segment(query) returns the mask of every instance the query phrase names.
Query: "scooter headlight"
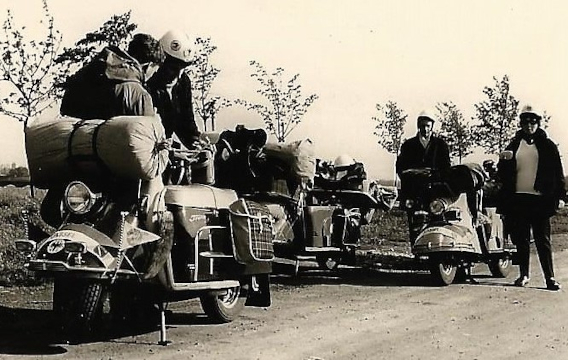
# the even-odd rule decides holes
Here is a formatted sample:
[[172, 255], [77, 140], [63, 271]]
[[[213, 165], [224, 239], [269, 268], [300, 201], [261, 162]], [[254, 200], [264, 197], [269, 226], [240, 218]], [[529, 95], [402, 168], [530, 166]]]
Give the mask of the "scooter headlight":
[[447, 204], [444, 200], [440, 199], [434, 199], [429, 205], [429, 209], [432, 214], [436, 215], [440, 215], [445, 211], [447, 210]]
[[410, 199], [407, 199], [404, 204], [407, 209], [412, 209], [414, 206], [414, 200]]
[[91, 191], [83, 182], [78, 181], [74, 181], [69, 184], [65, 190], [64, 201], [66, 208], [72, 213], [77, 215], [81, 215], [86, 213], [90, 211], [96, 202], [101, 196], [100, 194], [96, 194]]

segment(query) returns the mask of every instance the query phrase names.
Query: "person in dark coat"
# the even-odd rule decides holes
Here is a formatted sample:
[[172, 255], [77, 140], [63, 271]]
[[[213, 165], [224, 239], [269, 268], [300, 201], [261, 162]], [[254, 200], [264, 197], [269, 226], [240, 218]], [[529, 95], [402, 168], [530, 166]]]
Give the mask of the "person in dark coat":
[[425, 167], [444, 170], [450, 167], [450, 159], [448, 146], [442, 138], [433, 135], [434, 117], [423, 111], [417, 118], [417, 122], [418, 132], [416, 136], [407, 140], [402, 144], [401, 149], [396, 162], [396, 171], [399, 177], [404, 170], [415, 168], [425, 168]]
[[168, 138], [175, 134], [186, 148], [193, 148], [199, 142], [200, 132], [194, 118], [191, 82], [188, 74], [184, 71], [193, 61], [192, 40], [184, 33], [172, 30], [168, 32], [159, 40], [165, 54], [165, 60], [154, 74], [147, 82], [147, 87], [152, 97], [153, 102], [160, 116]]
[[[448, 170], [451, 166], [448, 146], [442, 138], [433, 135], [434, 117], [423, 110], [417, 118], [418, 132], [416, 136], [407, 140], [402, 144], [401, 149], [396, 161], [396, 171], [401, 180], [401, 191], [399, 199], [401, 204], [404, 205], [405, 201], [410, 197], [409, 192], [414, 186], [414, 184], [410, 184], [403, 174], [404, 170], [422, 168], [430, 168], [442, 171]], [[408, 213], [410, 240], [411, 244], [413, 244], [417, 236], [415, 227], [412, 223], [412, 214]]]
[[519, 264], [520, 275], [514, 284], [518, 286], [525, 286], [529, 283], [530, 275], [529, 269], [530, 251], [530, 232], [531, 228], [545, 280], [547, 289], [552, 290], [558, 290], [562, 287], [554, 278], [553, 261], [550, 234], [550, 217], [556, 213], [560, 200], [565, 198], [565, 183], [562, 163], [557, 146], [540, 127], [542, 116], [529, 105], [523, 108], [520, 115], [520, 129], [515, 135], [511, 142], [501, 154], [498, 166], [498, 173], [503, 185], [499, 195], [498, 212], [504, 215], [506, 226], [509, 230], [512, 242], [516, 245]]

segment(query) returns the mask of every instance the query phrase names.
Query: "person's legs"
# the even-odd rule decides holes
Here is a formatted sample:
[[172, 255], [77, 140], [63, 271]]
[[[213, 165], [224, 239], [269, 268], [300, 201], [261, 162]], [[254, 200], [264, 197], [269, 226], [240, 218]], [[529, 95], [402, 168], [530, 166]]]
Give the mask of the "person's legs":
[[536, 216], [532, 221], [533, 234], [540, 262], [545, 279], [549, 279], [554, 277], [552, 253], [550, 234], [550, 222], [548, 217], [544, 217]]
[[517, 253], [519, 265], [520, 278], [525, 277], [529, 278], [530, 246], [530, 222], [523, 216], [516, 215], [512, 218], [510, 218], [508, 223], [512, 242], [514, 243], [517, 249]]

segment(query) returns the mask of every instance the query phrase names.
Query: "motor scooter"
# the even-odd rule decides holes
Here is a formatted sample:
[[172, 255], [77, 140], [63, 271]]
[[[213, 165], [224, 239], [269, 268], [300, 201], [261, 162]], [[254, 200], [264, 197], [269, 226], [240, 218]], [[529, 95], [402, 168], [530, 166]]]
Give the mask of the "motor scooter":
[[[219, 169], [218, 174], [229, 174], [225, 180], [222, 175], [218, 179], [220, 183], [230, 185], [243, 197], [265, 205], [274, 219], [275, 236], [274, 240], [275, 262], [294, 265], [294, 274], [298, 273], [301, 264], [305, 261], [315, 260], [321, 269], [334, 270], [341, 264], [355, 265], [355, 250], [360, 246], [361, 226], [369, 222], [376, 209], [388, 210], [392, 208], [397, 196], [396, 191], [373, 182], [366, 181], [359, 175], [354, 179], [347, 176], [318, 178], [320, 174], [317, 169], [315, 187], [312, 179], [296, 176], [292, 169], [296, 160], [303, 159], [303, 154], [290, 152], [289, 148], [281, 146], [275, 148], [284, 153], [277, 153], [274, 149], [266, 151], [266, 133], [262, 130], [251, 130], [239, 128], [235, 131], [220, 133], [219, 138], [216, 165]], [[237, 174], [230, 168], [249, 168], [250, 171]]]
[[[244, 306], [270, 307], [269, 275], [273, 258], [273, 223], [269, 212], [262, 206], [241, 198], [233, 190], [217, 188], [209, 184], [191, 182], [191, 168], [201, 169], [199, 162], [204, 156], [202, 150], [172, 150], [175, 166], [174, 176], [169, 176], [171, 184], [149, 191], [143, 190], [152, 187], [143, 181], [122, 181], [109, 175], [94, 179], [77, 177], [66, 184], [61, 203], [62, 223], [50, 237], [36, 239], [21, 239], [16, 241], [16, 248], [27, 255], [26, 267], [38, 276], [54, 278], [53, 308], [67, 336], [90, 335], [101, 323], [104, 304], [110, 304], [110, 318], [127, 324], [141, 319], [152, 319], [151, 324], [160, 324], [160, 344], [167, 344], [165, 315], [168, 302], [198, 298], [206, 315], [215, 322], [230, 322], [238, 316]], [[161, 186], [162, 178], [153, 181]], [[204, 158], [212, 157], [209, 151]]]
[[428, 168], [412, 169], [405, 170], [401, 175], [403, 200], [401, 204], [408, 214], [410, 239], [412, 252], [418, 260], [425, 261], [435, 282], [440, 285], [448, 285], [457, 280], [471, 279], [471, 267], [477, 263], [486, 263], [494, 277], [506, 277], [511, 270], [513, 257], [515, 250], [509, 240], [503, 236], [503, 221], [494, 207], [483, 207], [482, 202], [482, 184], [488, 179], [478, 164], [455, 165], [448, 170], [436, 170]]

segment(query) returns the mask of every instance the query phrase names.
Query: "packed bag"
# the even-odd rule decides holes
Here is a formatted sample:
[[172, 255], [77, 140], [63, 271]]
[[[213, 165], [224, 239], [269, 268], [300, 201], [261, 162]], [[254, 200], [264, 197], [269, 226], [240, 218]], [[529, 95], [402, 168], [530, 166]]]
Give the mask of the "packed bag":
[[108, 119], [116, 115], [115, 108], [116, 96], [114, 92], [114, 84], [125, 82], [136, 82], [141, 84], [143, 80], [143, 72], [138, 62], [128, 54], [115, 46], [107, 46], [88, 63], [73, 75], [65, 84], [65, 91], [62, 101], [60, 111], [62, 115], [85, 119]]
[[234, 247], [235, 257], [240, 263], [249, 264], [255, 261], [272, 261], [274, 257], [273, 241], [275, 234], [272, 217], [268, 208], [264, 205], [249, 200], [239, 199], [229, 206], [230, 219], [232, 236], [234, 240], [235, 248]]
[[103, 177], [111, 175], [123, 178], [150, 180], [162, 174], [168, 163], [168, 151], [160, 149], [159, 144], [165, 140], [165, 133], [160, 118], [156, 116], [120, 116], [105, 120], [84, 120], [63, 116], [59, 116], [49, 121], [36, 120], [25, 129], [25, 143], [29, 170], [33, 185], [39, 188], [49, 188], [62, 182], [74, 178], [84, 178]]
[[268, 159], [273, 158], [282, 160], [290, 166], [290, 173], [298, 180], [303, 180], [308, 179], [313, 182], [316, 170], [316, 165], [315, 146], [311, 139], [305, 139], [286, 143], [267, 143], [264, 147], [264, 151]]

